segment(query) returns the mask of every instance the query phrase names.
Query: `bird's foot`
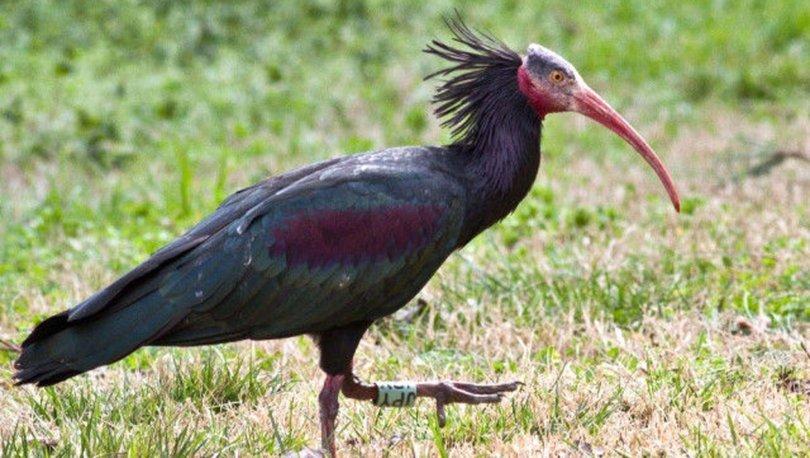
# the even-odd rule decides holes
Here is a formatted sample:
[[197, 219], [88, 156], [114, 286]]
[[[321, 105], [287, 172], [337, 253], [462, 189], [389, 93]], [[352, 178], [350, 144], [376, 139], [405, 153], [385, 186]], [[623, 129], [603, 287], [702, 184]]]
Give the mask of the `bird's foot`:
[[479, 384], [450, 381], [442, 381], [440, 382], [425, 382], [416, 384], [417, 397], [430, 397], [435, 399], [439, 426], [443, 427], [446, 422], [445, 405], [455, 403], [472, 404], [495, 403], [499, 402], [505, 394], [516, 390], [523, 383], [516, 381], [499, 384]]
[[349, 398], [373, 401], [376, 405], [385, 406], [404, 407], [412, 405], [417, 397], [427, 397], [435, 399], [439, 426], [444, 426], [446, 422], [445, 406], [454, 403], [473, 404], [496, 403], [500, 401], [506, 393], [514, 391], [523, 383], [516, 381], [498, 384], [479, 384], [451, 381], [413, 383], [409, 382], [381, 382], [373, 384], [365, 384], [353, 375], [348, 375], [342, 386], [342, 393]]

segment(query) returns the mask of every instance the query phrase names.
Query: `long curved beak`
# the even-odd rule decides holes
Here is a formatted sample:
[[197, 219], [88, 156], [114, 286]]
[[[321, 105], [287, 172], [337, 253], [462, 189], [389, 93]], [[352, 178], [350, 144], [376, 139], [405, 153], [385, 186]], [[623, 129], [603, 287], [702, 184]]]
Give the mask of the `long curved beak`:
[[680, 197], [668, 171], [651, 147], [621, 115], [617, 112], [594, 91], [582, 82], [579, 89], [574, 95], [574, 105], [573, 110], [582, 114], [600, 123], [617, 134], [630, 144], [654, 170], [665, 188], [676, 211], [680, 213]]

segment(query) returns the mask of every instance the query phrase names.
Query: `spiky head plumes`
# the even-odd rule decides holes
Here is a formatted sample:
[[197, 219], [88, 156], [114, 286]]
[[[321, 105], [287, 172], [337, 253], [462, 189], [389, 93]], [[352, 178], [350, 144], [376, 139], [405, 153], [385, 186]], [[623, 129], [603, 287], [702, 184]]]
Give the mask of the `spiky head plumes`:
[[[529, 108], [518, 88], [517, 72], [522, 64], [522, 57], [502, 42], [483, 32], [473, 31], [457, 16], [444, 21], [454, 36], [450, 44], [434, 39], [423, 51], [437, 56], [451, 63], [446, 67], [429, 75], [425, 78], [444, 77], [433, 98], [435, 115], [442, 120], [442, 125], [451, 129], [454, 147], [476, 150], [490, 144], [492, 134], [505, 117], [519, 116], [527, 113], [515, 113], [512, 107], [524, 105]], [[509, 112], [498, 109], [509, 106]]]

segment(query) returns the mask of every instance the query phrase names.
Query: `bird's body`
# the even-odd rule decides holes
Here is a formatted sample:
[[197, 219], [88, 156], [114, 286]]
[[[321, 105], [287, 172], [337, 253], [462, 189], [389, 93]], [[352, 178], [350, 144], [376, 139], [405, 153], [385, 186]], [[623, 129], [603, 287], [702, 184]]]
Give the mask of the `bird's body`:
[[[43, 323], [26, 341], [19, 380], [46, 385], [118, 359], [144, 345], [201, 345], [245, 339], [268, 339], [319, 333], [371, 322], [392, 313], [407, 303], [426, 283], [446, 258], [489, 224], [509, 213], [530, 188], [519, 181], [506, 192], [480, 188], [481, 178], [465, 150], [459, 148], [401, 147], [320, 162], [258, 183], [229, 197], [213, 214], [118, 281], [70, 310]], [[516, 162], [515, 176], [535, 174], [540, 155], [535, 141], [532, 147], [515, 153], [532, 156]], [[490, 193], [489, 205], [481, 205], [476, 193]]]
[[[427, 50], [455, 64], [437, 74], [452, 77], [436, 92], [437, 112], [454, 130], [456, 142], [444, 147], [401, 147], [325, 161], [274, 177], [233, 194], [210, 216], [117, 281], [76, 306], [40, 323], [22, 345], [23, 352], [15, 364], [17, 382], [49, 385], [119, 359], [145, 345], [203, 345], [246, 339], [272, 339], [304, 334], [314, 335], [321, 349], [321, 367], [328, 375], [321, 397], [324, 444], [332, 453], [338, 390], [356, 399], [374, 399], [379, 389], [356, 382], [350, 368], [359, 339], [372, 322], [396, 311], [414, 297], [451, 253], [512, 211], [528, 192], [538, 171], [540, 123], [546, 112], [562, 111], [559, 95], [541, 93], [537, 74], [565, 72], [582, 95], [580, 110], [629, 139], [654, 167], [661, 164], [632, 128], [611, 118], [614, 112], [552, 54], [533, 48], [527, 61], [498, 42], [481, 39], [460, 23], [450, 22], [458, 42], [474, 49], [472, 53], [435, 41]], [[441, 418], [445, 402], [494, 402], [517, 385], [419, 384], [413, 395], [436, 397]], [[677, 206], [677, 197], [667, 175], [656, 168]]]

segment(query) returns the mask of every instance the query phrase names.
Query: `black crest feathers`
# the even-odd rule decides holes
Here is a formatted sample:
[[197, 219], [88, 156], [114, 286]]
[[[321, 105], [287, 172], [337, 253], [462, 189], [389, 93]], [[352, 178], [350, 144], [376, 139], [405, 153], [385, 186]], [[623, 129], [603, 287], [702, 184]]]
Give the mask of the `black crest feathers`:
[[499, 120], [498, 109], [520, 96], [517, 85], [517, 71], [522, 62], [520, 55], [489, 34], [470, 29], [458, 15], [444, 20], [453, 37], [451, 45], [435, 39], [422, 51], [443, 58], [452, 65], [433, 73], [424, 78], [445, 77], [433, 98], [435, 116], [443, 120], [442, 125], [451, 129], [454, 145], [473, 148], [487, 144], [493, 127]]

